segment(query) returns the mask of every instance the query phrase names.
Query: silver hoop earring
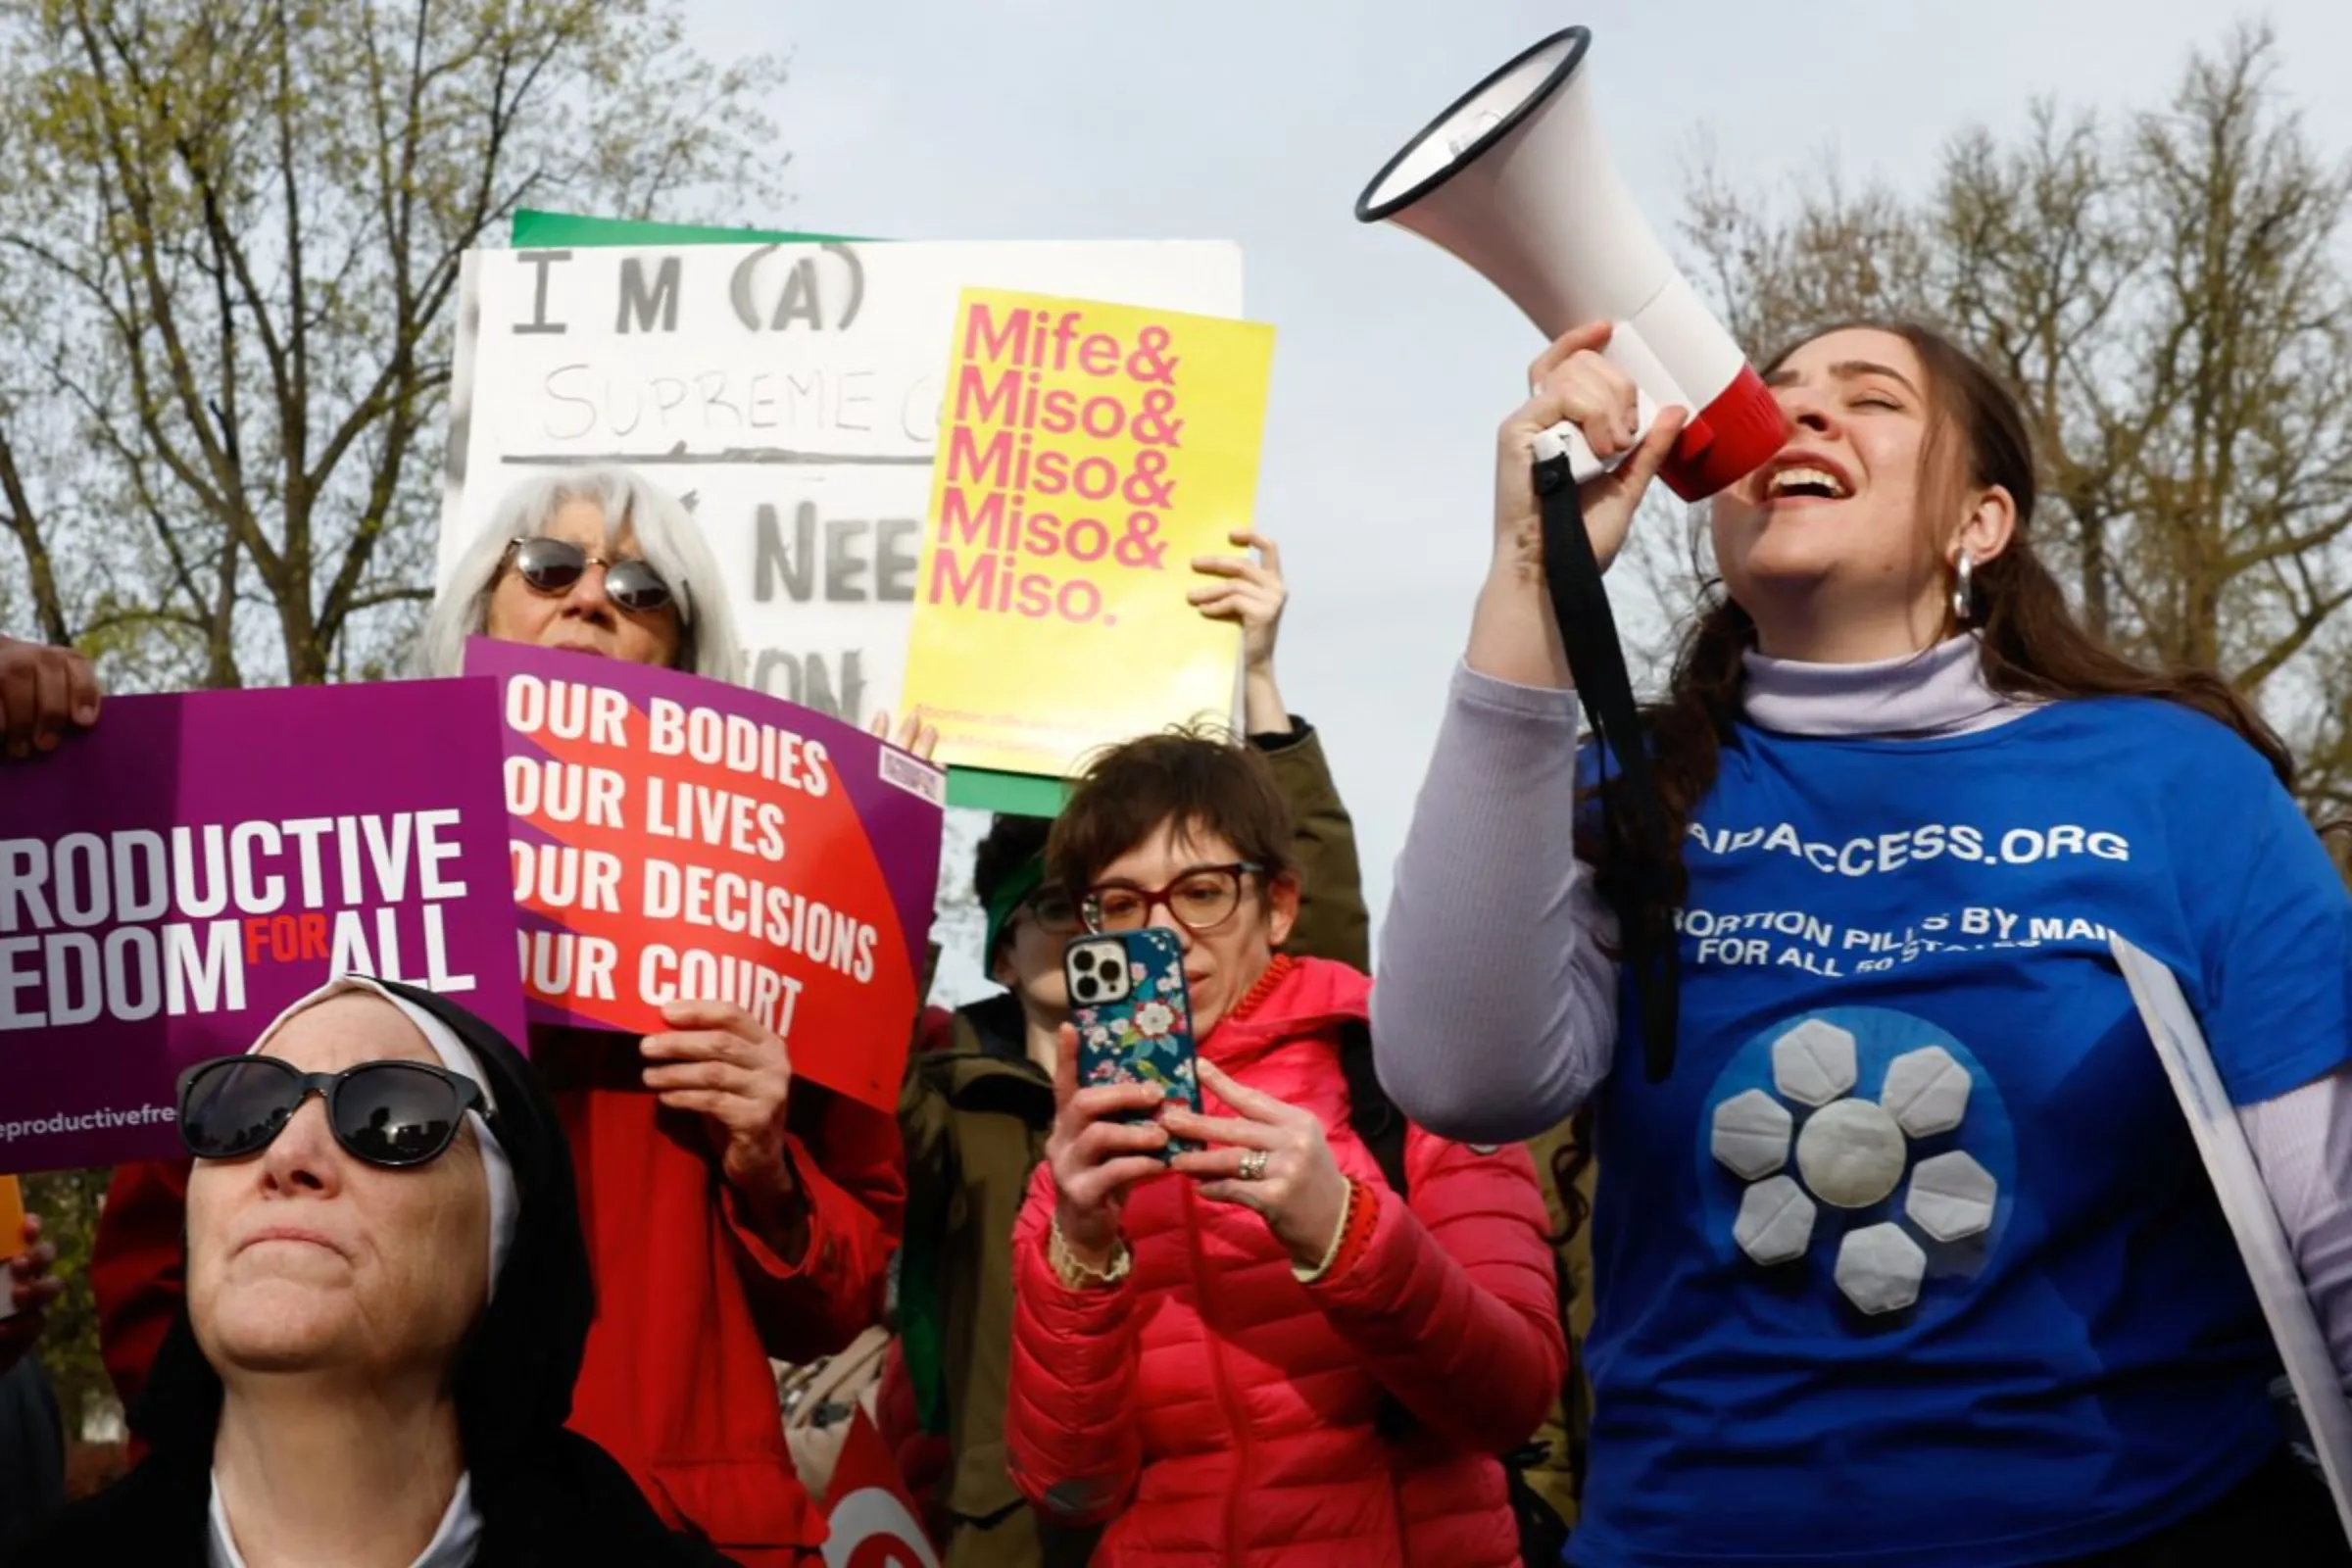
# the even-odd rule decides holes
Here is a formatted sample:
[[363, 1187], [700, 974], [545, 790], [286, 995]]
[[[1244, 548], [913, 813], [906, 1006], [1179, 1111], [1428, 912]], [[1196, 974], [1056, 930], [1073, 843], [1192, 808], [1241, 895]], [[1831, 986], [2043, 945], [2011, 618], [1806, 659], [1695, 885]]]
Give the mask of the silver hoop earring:
[[1971, 618], [1973, 560], [1969, 552], [1963, 548], [1956, 556], [1955, 564], [1956, 579], [1951, 598], [1952, 611], [1956, 623], [1966, 626]]

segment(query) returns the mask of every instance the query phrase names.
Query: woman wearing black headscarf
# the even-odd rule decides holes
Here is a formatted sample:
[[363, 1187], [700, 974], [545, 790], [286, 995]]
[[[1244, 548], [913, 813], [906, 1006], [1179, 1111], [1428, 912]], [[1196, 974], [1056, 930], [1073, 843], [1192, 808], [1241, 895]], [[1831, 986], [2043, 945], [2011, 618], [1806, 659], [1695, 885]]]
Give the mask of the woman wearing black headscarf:
[[402, 985], [346, 978], [304, 998], [264, 1032], [250, 1054], [191, 1067], [180, 1082], [180, 1133], [197, 1158], [187, 1194], [187, 1302], [157, 1359], [140, 1413], [152, 1449], [130, 1476], [61, 1517], [12, 1559], [22, 1565], [113, 1563], [220, 1568], [333, 1563], [353, 1568], [501, 1568], [591, 1564], [651, 1568], [724, 1561], [665, 1530], [622, 1468], [591, 1442], [564, 1429], [594, 1305], [569, 1154], [549, 1098], [519, 1054], [485, 1023], [446, 1000]]

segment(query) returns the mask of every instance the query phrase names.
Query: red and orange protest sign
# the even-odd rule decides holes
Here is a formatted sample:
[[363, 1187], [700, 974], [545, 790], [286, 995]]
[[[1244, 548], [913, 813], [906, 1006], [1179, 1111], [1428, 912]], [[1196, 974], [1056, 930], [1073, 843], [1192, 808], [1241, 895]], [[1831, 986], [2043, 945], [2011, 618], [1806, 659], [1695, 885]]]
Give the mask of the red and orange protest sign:
[[1230, 552], [1228, 533], [1250, 524], [1273, 342], [1270, 326], [1226, 318], [988, 290], [966, 290], [960, 301], [904, 693], [940, 730], [943, 760], [1010, 772], [1063, 775], [1091, 749], [1179, 720], [1230, 717], [1239, 636], [1232, 627], [1201, 620], [1185, 600], [1193, 555]]
[[772, 698], [687, 674], [476, 639], [467, 646], [466, 670], [502, 679], [507, 729], [506, 790], [526, 998], [535, 1021], [644, 1034], [665, 1028], [659, 1009], [671, 1001], [720, 999], [740, 1004], [784, 1040], [796, 1073], [882, 1109], [894, 1107], [912, 1023], [936, 886], [944, 783], [941, 772], [851, 726]]

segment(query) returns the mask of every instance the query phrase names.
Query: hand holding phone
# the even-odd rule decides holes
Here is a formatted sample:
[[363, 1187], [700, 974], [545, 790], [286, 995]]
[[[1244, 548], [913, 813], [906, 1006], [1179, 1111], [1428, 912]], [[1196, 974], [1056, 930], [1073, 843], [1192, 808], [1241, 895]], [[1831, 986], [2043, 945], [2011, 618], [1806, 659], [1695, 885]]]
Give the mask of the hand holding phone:
[[1133, 1184], [1163, 1172], [1171, 1155], [1170, 1135], [1157, 1118], [1168, 1102], [1199, 1104], [1180, 947], [1166, 931], [1079, 936], [1065, 950], [1063, 963], [1073, 1020], [1062, 1027], [1055, 1078], [1056, 1115], [1044, 1152], [1057, 1192], [1055, 1222], [1066, 1246], [1083, 1268], [1103, 1268], [1116, 1255], [1125, 1193]]
[[1313, 1268], [1327, 1260], [1338, 1248], [1340, 1231], [1348, 1213], [1350, 1184], [1334, 1159], [1322, 1123], [1313, 1112], [1238, 1082], [1210, 1061], [1201, 1061], [1198, 1071], [1206, 1088], [1224, 1104], [1225, 1113], [1215, 1117], [1172, 1107], [1163, 1119], [1171, 1134], [1190, 1140], [1193, 1150], [1174, 1159], [1172, 1168], [1199, 1181], [1200, 1197], [1255, 1210], [1298, 1266]]
[[[1150, 1084], [1161, 1090], [1164, 1102], [1197, 1111], [1200, 1108], [1197, 1054], [1180, 943], [1174, 933], [1155, 927], [1136, 931], [1081, 935], [1065, 948], [1063, 965], [1078, 1044], [1078, 1087], [1083, 1088], [1121, 1084]], [[1163, 1147], [1162, 1158], [1201, 1147], [1173, 1137]], [[1155, 1120], [1158, 1110], [1126, 1112], [1115, 1119], [1131, 1122]]]

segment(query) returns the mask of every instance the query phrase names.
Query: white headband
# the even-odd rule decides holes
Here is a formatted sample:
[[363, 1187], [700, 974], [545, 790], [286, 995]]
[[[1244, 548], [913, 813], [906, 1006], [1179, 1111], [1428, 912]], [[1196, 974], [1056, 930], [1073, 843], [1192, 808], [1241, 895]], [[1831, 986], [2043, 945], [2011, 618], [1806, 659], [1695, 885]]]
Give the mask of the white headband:
[[[421, 1034], [444, 1067], [479, 1086], [486, 1109], [496, 1111], [493, 1087], [477, 1056], [441, 1018], [368, 978], [343, 975], [290, 1004], [264, 1029], [246, 1054], [258, 1054], [292, 1016], [333, 997], [357, 992], [374, 996], [393, 1004]], [[510, 1159], [484, 1116], [473, 1114], [488, 1199], [490, 1252], [489, 1292], [494, 1295], [499, 1274], [512, 1246], [519, 1214], [519, 1198]]]

